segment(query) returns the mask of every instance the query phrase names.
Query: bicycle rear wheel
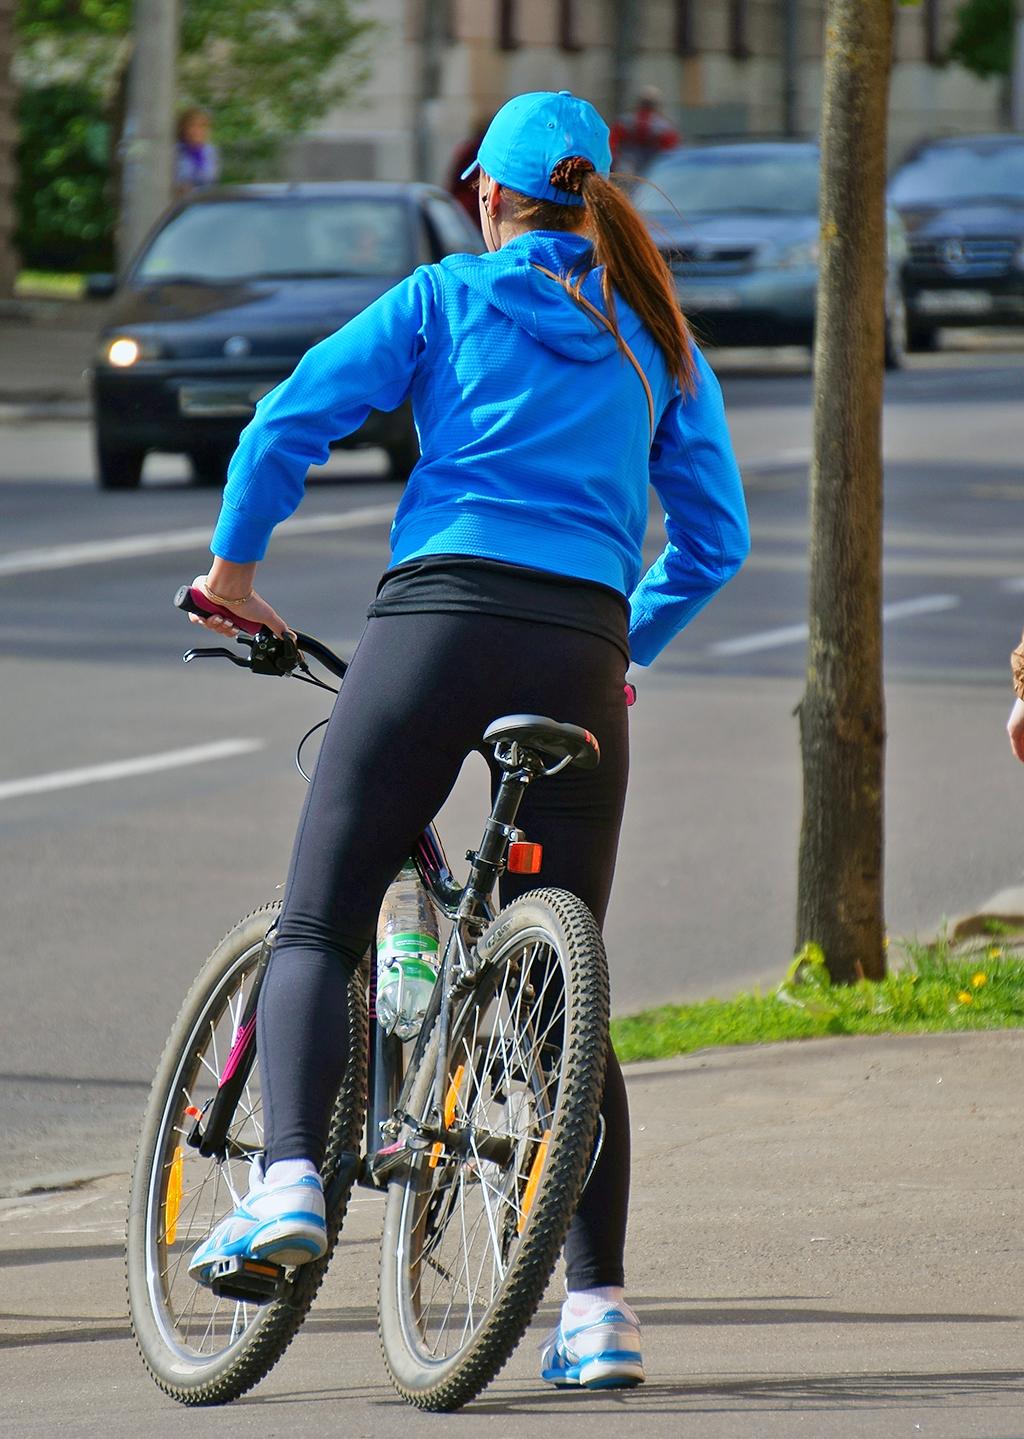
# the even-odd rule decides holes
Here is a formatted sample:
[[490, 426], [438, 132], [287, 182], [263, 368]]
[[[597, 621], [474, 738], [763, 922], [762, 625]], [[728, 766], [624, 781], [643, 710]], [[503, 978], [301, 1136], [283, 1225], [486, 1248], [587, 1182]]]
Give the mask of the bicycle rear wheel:
[[[458, 1138], [410, 1156], [389, 1187], [381, 1253], [380, 1334], [386, 1367], [398, 1392], [418, 1407], [441, 1411], [455, 1410], [477, 1395], [509, 1359], [541, 1300], [566, 1236], [593, 1149], [607, 1052], [608, 980], [603, 944], [594, 919], [580, 900], [562, 890], [534, 890], [503, 909], [477, 946], [487, 963], [481, 978], [453, 1013], [445, 1081], [444, 1126]], [[439, 1038], [436, 1028], [411, 1095], [410, 1113], [425, 1124], [431, 1121]]]
[[[174, 1025], [159, 1066], [144, 1120], [130, 1188], [126, 1250], [126, 1279], [132, 1327], [143, 1361], [160, 1389], [188, 1405], [225, 1403], [241, 1395], [269, 1372], [298, 1330], [319, 1288], [345, 1216], [351, 1180], [327, 1213], [328, 1250], [320, 1260], [294, 1269], [270, 1303], [219, 1297], [189, 1278], [186, 1262], [196, 1247], [248, 1189], [249, 1160], [264, 1150], [258, 1056], [246, 1081], [228, 1133], [227, 1155], [222, 1162], [204, 1157], [186, 1142], [188, 1133], [212, 1096], [241, 1022], [266, 934], [281, 909], [277, 902], [252, 913], [225, 937], [199, 974]], [[333, 1112], [323, 1175], [326, 1191], [346, 1157], [360, 1150], [366, 1083], [366, 977], [360, 972], [348, 986], [349, 1063]]]

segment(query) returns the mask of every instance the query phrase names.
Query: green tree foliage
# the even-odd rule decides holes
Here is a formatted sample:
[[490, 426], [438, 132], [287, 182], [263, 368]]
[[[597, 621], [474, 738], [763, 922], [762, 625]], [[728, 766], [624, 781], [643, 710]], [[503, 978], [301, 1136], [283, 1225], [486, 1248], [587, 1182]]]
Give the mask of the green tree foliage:
[[30, 268], [60, 270], [110, 270], [113, 263], [113, 231], [115, 218], [109, 187], [109, 132], [98, 97], [88, 86], [79, 82], [24, 88], [18, 108], [19, 132], [15, 202], [17, 218], [15, 242], [24, 264]]
[[948, 52], [948, 57], [980, 76], [1009, 76], [1011, 67], [1014, 8], [1013, 0], [967, 0], [957, 11], [957, 28]]
[[[44, 265], [43, 254], [60, 251], [62, 231], [78, 241], [76, 267], [92, 262], [89, 237], [79, 231], [76, 216], [91, 229], [98, 214], [105, 232], [100, 249], [108, 254], [116, 203], [117, 141], [122, 123], [126, 75], [130, 60], [131, 0], [19, 0], [18, 23], [23, 168], [19, 196], [24, 263]], [[281, 142], [305, 130], [356, 86], [365, 73], [365, 45], [377, 25], [355, 16], [352, 0], [181, 0], [181, 50], [178, 70], [179, 106], [202, 105], [212, 113], [214, 139], [222, 150], [224, 179], [237, 181], [267, 176]], [[94, 166], [99, 124], [106, 124], [106, 149], [98, 198]], [[69, 107], [73, 94], [82, 102], [80, 118]]]

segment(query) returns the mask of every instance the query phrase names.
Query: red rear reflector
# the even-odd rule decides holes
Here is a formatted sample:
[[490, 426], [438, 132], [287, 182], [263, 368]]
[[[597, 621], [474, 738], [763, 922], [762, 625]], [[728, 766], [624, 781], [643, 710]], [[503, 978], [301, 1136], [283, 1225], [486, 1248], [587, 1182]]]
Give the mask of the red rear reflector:
[[540, 844], [523, 841], [516, 841], [509, 844], [507, 866], [509, 872], [521, 874], [535, 874], [540, 872], [542, 863], [542, 854], [543, 850]]

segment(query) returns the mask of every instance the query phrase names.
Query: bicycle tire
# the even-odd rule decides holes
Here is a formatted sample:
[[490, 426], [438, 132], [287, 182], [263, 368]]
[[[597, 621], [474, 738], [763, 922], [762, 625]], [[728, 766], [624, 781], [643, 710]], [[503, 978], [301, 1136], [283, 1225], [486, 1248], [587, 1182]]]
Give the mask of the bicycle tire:
[[[179, 1402], [191, 1406], [224, 1404], [244, 1393], [266, 1375], [286, 1350], [309, 1310], [331, 1258], [347, 1207], [352, 1182], [345, 1186], [327, 1214], [328, 1248], [322, 1259], [296, 1268], [278, 1296], [264, 1305], [219, 1298], [189, 1280], [182, 1260], [234, 1204], [220, 1165], [181, 1143], [179, 1131], [186, 1127], [185, 1106], [199, 1097], [192, 1092], [201, 1074], [207, 1090], [213, 1089], [223, 1056], [216, 1035], [233, 1035], [266, 933], [281, 909], [278, 901], [254, 911], [231, 930], [212, 953], [191, 988], [164, 1048], [145, 1115], [130, 1185], [125, 1260], [129, 1311], [134, 1338], [145, 1366], [158, 1387]], [[366, 1087], [366, 1001], [363, 966], [348, 986], [349, 1062], [332, 1114], [323, 1175], [327, 1190], [345, 1155], [360, 1151]], [[229, 1135], [236, 1149], [256, 1153], [261, 1146], [257, 1056]], [[235, 1154], [224, 1162], [230, 1168], [245, 1163]], [[168, 1186], [174, 1182], [180, 1197], [170, 1198]], [[212, 1040], [214, 1063], [206, 1061]]]
[[[477, 951], [488, 962], [480, 979], [452, 1015], [445, 1122], [463, 1124], [470, 1152], [457, 1159], [435, 1147], [409, 1156], [388, 1187], [381, 1252], [379, 1318], [381, 1346], [388, 1375], [400, 1395], [419, 1408], [452, 1412], [478, 1395], [510, 1358], [542, 1299], [576, 1207], [593, 1150], [608, 1044], [608, 976], [603, 941], [592, 915], [578, 898], [562, 890], [544, 889], [528, 893], [502, 910], [482, 937]], [[439, 1040], [437, 1024], [410, 1096], [409, 1113], [421, 1119], [430, 1111]], [[536, 992], [544, 947], [561, 973], [563, 1016], [555, 1040], [544, 1007], [547, 978]], [[462, 1341], [440, 1356], [441, 1337], [430, 1348], [433, 1331], [444, 1327], [454, 1311], [453, 1334], [464, 1311]], [[490, 1262], [489, 1294], [456, 1301], [458, 1289], [484, 1280]], [[432, 1319], [437, 1291], [445, 1284], [452, 1294], [441, 1320]], [[505, 1164], [479, 1153], [489, 1143], [512, 1150]], [[444, 1239], [449, 1226], [456, 1231], [451, 1250], [458, 1255], [461, 1235], [463, 1269], [458, 1271]], [[519, 1038], [536, 1018], [541, 1029], [528, 1042]], [[475, 1185], [480, 1216], [467, 1224]], [[483, 1232], [484, 1250], [477, 1269], [476, 1235]]]

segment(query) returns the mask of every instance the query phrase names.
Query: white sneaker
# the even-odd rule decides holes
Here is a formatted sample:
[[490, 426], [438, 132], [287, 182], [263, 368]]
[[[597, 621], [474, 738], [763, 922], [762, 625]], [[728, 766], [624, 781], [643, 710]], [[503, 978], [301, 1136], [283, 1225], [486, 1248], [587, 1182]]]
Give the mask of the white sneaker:
[[248, 1194], [234, 1212], [224, 1218], [198, 1247], [188, 1265], [189, 1275], [200, 1284], [208, 1284], [213, 1270], [219, 1262], [235, 1257], [269, 1261], [282, 1266], [293, 1266], [320, 1258], [327, 1250], [323, 1188], [319, 1175], [306, 1175], [294, 1183], [271, 1185], [264, 1184], [261, 1166], [256, 1162], [253, 1167]]
[[644, 1383], [645, 1375], [640, 1348], [640, 1325], [637, 1317], [626, 1303], [611, 1305], [599, 1302], [587, 1313], [578, 1317], [563, 1317], [558, 1327], [549, 1337], [542, 1350], [541, 1378], [558, 1387], [584, 1387], [590, 1389], [629, 1387]]

